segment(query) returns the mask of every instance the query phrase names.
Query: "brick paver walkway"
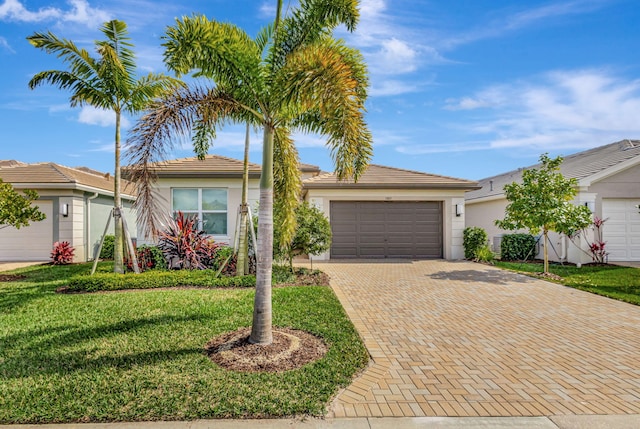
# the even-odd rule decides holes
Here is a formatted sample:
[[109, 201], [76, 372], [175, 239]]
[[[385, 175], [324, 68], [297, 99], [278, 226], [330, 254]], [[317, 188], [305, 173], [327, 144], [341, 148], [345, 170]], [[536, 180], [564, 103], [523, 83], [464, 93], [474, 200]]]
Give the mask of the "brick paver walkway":
[[338, 395], [331, 407], [331, 414], [336, 417], [365, 416], [531, 416], [577, 414], [640, 414], [640, 307], [473, 263], [436, 261], [326, 263], [316, 264], [331, 276], [331, 284], [362, 336], [374, 361], [351, 386]]

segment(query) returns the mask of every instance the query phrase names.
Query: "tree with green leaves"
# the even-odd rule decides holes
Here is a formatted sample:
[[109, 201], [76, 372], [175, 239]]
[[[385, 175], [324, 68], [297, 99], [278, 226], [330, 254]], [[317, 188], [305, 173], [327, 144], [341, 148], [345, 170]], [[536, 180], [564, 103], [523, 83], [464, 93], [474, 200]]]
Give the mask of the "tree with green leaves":
[[44, 220], [46, 216], [40, 211], [38, 206], [32, 205], [33, 201], [38, 200], [38, 195], [36, 191], [32, 190], [24, 190], [22, 195], [16, 191], [10, 183], [4, 183], [0, 178], [0, 229], [10, 226], [20, 229], [22, 227], [29, 226], [30, 222], [36, 222]]
[[299, 255], [318, 255], [330, 249], [332, 233], [329, 221], [321, 210], [307, 202], [303, 202], [295, 209], [296, 219], [296, 228], [295, 233], [290, 242], [282, 243], [283, 238], [279, 227], [282, 223], [280, 220], [284, 214], [277, 211], [274, 214], [274, 253], [277, 259], [286, 259], [290, 267], [293, 271], [293, 258]]
[[352, 32], [359, 18], [358, 0], [302, 0], [289, 16], [281, 18], [282, 1], [278, 0], [275, 22], [260, 31], [255, 40], [235, 25], [207, 19], [203, 16], [183, 17], [165, 35], [165, 61], [168, 67], [179, 74], [191, 73], [211, 79], [213, 87], [194, 86], [177, 91], [153, 107], [134, 128], [131, 139], [131, 163], [136, 166], [133, 177], [138, 186], [138, 218], [148, 235], [155, 236], [160, 219], [153, 193], [154, 166], [177, 142], [176, 136], [192, 135], [195, 153], [204, 158], [217, 128], [229, 122], [250, 124], [263, 130], [263, 154], [260, 187], [257, 262], [257, 282], [250, 342], [257, 344], [271, 344], [272, 338], [271, 277], [273, 258], [273, 201], [283, 213], [283, 234], [290, 239], [295, 231], [295, 208], [298, 203], [301, 184], [297, 150], [291, 136], [292, 131], [313, 132], [325, 135], [340, 179], [356, 178], [364, 172], [372, 154], [372, 139], [364, 119], [364, 106], [368, 84], [366, 67], [361, 52], [332, 37], [332, 30], [343, 23]]
[[502, 229], [511, 230], [528, 229], [530, 233], [536, 235], [542, 232], [544, 240], [543, 252], [544, 258], [544, 273], [548, 273], [549, 268], [548, 257], [548, 232], [552, 231], [571, 236], [591, 223], [591, 212], [586, 206], [572, 204], [572, 201], [577, 193], [577, 180], [573, 178], [566, 178], [559, 172], [563, 157], [558, 157], [551, 160], [546, 153], [540, 156], [541, 167], [524, 170], [522, 176], [522, 183], [514, 182], [504, 186], [506, 198], [509, 202], [505, 210], [505, 218], [501, 220], [495, 220], [495, 224]]
[[[72, 107], [88, 105], [115, 113], [115, 156], [114, 179], [114, 205], [117, 215], [121, 213], [121, 174], [120, 163], [121, 141], [121, 114], [126, 113], [135, 114], [145, 109], [152, 100], [182, 85], [179, 80], [162, 74], [151, 73], [142, 77], [137, 77], [135, 57], [124, 21], [113, 20], [105, 23], [101, 29], [107, 40], [95, 42], [98, 58], [92, 57], [87, 50], [78, 48], [73, 41], [60, 38], [50, 32], [43, 33], [37, 32], [27, 38], [32, 45], [49, 53], [53, 53], [69, 66], [68, 70], [53, 70], [38, 72], [30, 81], [28, 86], [32, 89], [46, 83], [71, 92], [70, 103]], [[114, 272], [124, 273], [123, 254], [123, 227], [122, 220], [118, 215], [115, 222]]]

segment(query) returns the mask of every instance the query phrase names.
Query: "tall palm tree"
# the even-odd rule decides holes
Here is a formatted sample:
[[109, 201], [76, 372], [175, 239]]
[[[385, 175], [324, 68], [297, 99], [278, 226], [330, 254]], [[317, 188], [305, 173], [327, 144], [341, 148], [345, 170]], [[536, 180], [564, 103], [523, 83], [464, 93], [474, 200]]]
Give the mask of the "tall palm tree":
[[[120, 167], [121, 135], [120, 130], [122, 112], [137, 113], [148, 107], [150, 101], [182, 85], [179, 80], [162, 74], [151, 73], [138, 79], [136, 72], [135, 56], [128, 35], [126, 24], [122, 21], [113, 20], [105, 23], [101, 29], [108, 40], [94, 42], [99, 58], [94, 58], [84, 49], [78, 48], [72, 41], [59, 38], [51, 32], [41, 33], [37, 32], [27, 38], [32, 45], [49, 53], [54, 53], [69, 66], [69, 70], [52, 70], [39, 72], [29, 81], [29, 87], [33, 89], [42, 84], [48, 83], [62, 89], [71, 91], [70, 103], [72, 107], [87, 105], [115, 112], [115, 157], [114, 180], [114, 208], [121, 209], [122, 204], [120, 190], [121, 174]], [[121, 218], [117, 216], [115, 222], [114, 272], [124, 273], [123, 256], [123, 226]], [[120, 210], [115, 210], [116, 216]]]
[[217, 128], [228, 122], [252, 124], [263, 129], [263, 154], [259, 206], [256, 292], [250, 341], [256, 344], [272, 343], [271, 277], [273, 257], [273, 223], [274, 189], [277, 204], [285, 214], [285, 235], [292, 236], [295, 228], [295, 210], [301, 185], [297, 151], [291, 136], [292, 130], [325, 134], [339, 178], [358, 177], [365, 170], [372, 153], [372, 140], [364, 119], [364, 105], [368, 83], [366, 67], [360, 53], [332, 37], [332, 30], [342, 23], [352, 32], [359, 17], [358, 0], [301, 0], [297, 9], [280, 21], [281, 0], [277, 2], [277, 17], [274, 24], [263, 29], [254, 40], [236, 26], [207, 19], [203, 16], [184, 17], [168, 30], [165, 39], [165, 63], [179, 75], [195, 71], [195, 75], [210, 78], [216, 86], [210, 87], [197, 86], [181, 89], [154, 106], [132, 130], [131, 162], [135, 165], [134, 181], [138, 184], [138, 215], [148, 234], [156, 235], [159, 217], [152, 191], [154, 162], [161, 161], [177, 141], [176, 136], [193, 135], [194, 148], [199, 157], [204, 157]]

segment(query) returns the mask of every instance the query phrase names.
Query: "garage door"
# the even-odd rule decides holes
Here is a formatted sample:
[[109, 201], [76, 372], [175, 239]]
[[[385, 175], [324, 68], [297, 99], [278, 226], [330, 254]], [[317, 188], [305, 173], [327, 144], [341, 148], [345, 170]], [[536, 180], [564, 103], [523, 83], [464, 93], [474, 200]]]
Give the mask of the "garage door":
[[602, 207], [603, 219], [607, 219], [603, 227], [603, 239], [606, 243], [606, 248], [609, 253], [609, 261], [640, 261], [640, 215], [637, 208], [638, 200], [622, 199], [603, 199]]
[[330, 221], [333, 235], [330, 257], [335, 259], [344, 258], [441, 258], [443, 254], [442, 221], [442, 202], [350, 202], [331, 202], [330, 211]]
[[53, 242], [53, 213], [51, 201], [38, 201], [37, 204], [40, 210], [46, 215], [46, 219], [40, 222], [31, 223], [29, 227], [24, 227], [17, 229], [11, 227], [7, 227], [0, 229], [0, 261], [42, 261], [49, 260]]

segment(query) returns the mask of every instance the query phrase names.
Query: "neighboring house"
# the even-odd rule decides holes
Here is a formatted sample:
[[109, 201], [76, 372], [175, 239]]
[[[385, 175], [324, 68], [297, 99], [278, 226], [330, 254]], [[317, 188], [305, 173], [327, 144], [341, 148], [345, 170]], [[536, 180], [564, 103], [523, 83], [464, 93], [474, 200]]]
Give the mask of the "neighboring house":
[[[603, 236], [609, 256], [608, 261], [640, 261], [640, 173], [640, 140], [625, 140], [564, 157], [560, 171], [566, 177], [578, 179], [578, 193], [575, 199], [575, 204], [583, 204], [590, 208], [594, 215], [606, 220], [603, 229]], [[495, 226], [494, 221], [503, 218], [507, 203], [503, 190], [504, 185], [521, 180], [523, 168], [500, 175], [483, 179], [479, 183], [482, 188], [466, 193], [466, 226], [478, 226], [486, 230], [494, 250], [498, 251], [501, 235], [512, 232], [502, 230]], [[579, 238], [572, 243], [566, 237], [553, 234], [549, 254], [551, 259], [579, 263], [591, 262], [587, 244], [593, 240], [592, 236]], [[538, 168], [538, 164], [527, 168]]]
[[[477, 188], [476, 182], [376, 165], [371, 165], [358, 182], [340, 181], [331, 173], [322, 173], [318, 167], [307, 164], [300, 164], [303, 181], [303, 198], [323, 210], [332, 225], [333, 243], [331, 250], [317, 259], [360, 258], [434, 258], [459, 259], [463, 257], [462, 236], [464, 217], [461, 210], [465, 191]], [[197, 214], [202, 223], [201, 228], [210, 233], [215, 240], [233, 245], [241, 196], [242, 161], [209, 154], [205, 159], [187, 158], [169, 161], [157, 165], [155, 171], [158, 177], [157, 192], [164, 202], [165, 213], [169, 215], [179, 210]], [[251, 163], [250, 167], [249, 200], [254, 210], [259, 197], [260, 165]]]
[[[112, 176], [83, 167], [71, 168], [52, 163], [26, 164], [18, 161], [6, 160], [0, 162], [0, 179], [10, 184], [17, 190], [32, 189], [38, 192], [39, 198], [35, 203], [46, 216], [46, 220], [31, 223], [29, 227], [16, 228], [6, 227], [0, 229], [0, 261], [48, 261], [50, 256], [54, 241], [68, 241], [75, 249], [75, 263], [93, 259], [93, 254], [104, 232], [107, 220], [113, 206], [113, 196], [114, 182]], [[125, 218], [132, 236], [136, 236], [136, 220], [132, 205], [134, 199], [132, 186], [126, 187], [127, 182], [123, 182], [122, 193]], [[110, 233], [113, 234], [113, 220], [110, 226]]]

